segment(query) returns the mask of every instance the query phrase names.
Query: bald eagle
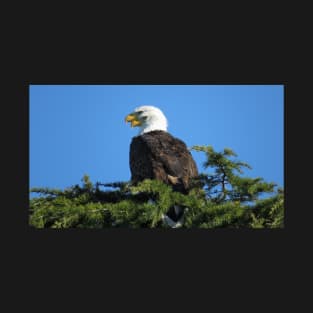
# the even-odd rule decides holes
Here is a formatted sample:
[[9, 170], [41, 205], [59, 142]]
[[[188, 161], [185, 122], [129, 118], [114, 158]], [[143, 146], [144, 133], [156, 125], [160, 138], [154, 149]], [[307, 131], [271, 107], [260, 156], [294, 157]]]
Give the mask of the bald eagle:
[[[125, 117], [126, 123], [130, 122], [131, 127], [139, 127], [139, 132], [138, 136], [133, 137], [130, 147], [130, 152], [129, 159], [131, 174], [131, 182], [135, 184], [146, 179], [154, 179], [159, 180], [171, 186], [176, 191], [187, 194], [191, 186], [191, 179], [198, 176], [198, 170], [195, 162], [185, 143], [181, 140], [172, 136], [167, 130], [168, 123], [166, 118], [160, 109], [153, 106], [140, 106]], [[175, 209], [168, 213], [172, 220], [176, 222], [181, 216], [182, 210]]]

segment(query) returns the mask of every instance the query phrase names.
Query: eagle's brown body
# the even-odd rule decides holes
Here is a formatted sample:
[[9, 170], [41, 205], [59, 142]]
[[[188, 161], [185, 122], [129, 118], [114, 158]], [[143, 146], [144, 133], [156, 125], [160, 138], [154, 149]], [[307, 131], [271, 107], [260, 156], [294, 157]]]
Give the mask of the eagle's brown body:
[[191, 178], [198, 176], [198, 172], [197, 167], [191, 155], [184, 142], [174, 137], [167, 132], [158, 130], [148, 132], [133, 138], [130, 147], [130, 161], [131, 179], [134, 184], [145, 179], [156, 179], [172, 186], [173, 190], [185, 193], [189, 191]]

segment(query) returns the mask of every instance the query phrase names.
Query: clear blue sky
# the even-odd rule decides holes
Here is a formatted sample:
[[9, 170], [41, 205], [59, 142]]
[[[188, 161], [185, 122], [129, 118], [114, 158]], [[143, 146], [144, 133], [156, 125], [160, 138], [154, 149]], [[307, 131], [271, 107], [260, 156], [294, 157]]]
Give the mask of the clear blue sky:
[[[30, 85], [30, 187], [64, 188], [80, 183], [83, 175], [88, 174], [93, 182], [103, 182], [126, 181], [130, 180], [129, 160], [129, 147], [132, 137], [138, 133], [138, 128], [132, 128], [124, 122], [124, 117], [136, 107], [142, 105], [153, 105], [159, 107], [169, 120], [169, 133], [185, 141], [188, 147], [195, 145], [212, 145], [215, 150], [219, 151], [226, 147], [233, 149], [238, 155], [239, 159], [251, 165], [253, 169], [244, 171], [246, 175], [251, 177], [262, 176], [266, 181], [278, 183], [283, 188], [283, 100], [283, 85], [94, 85]], [[198, 152], [192, 152], [199, 169], [203, 171], [204, 156]]]

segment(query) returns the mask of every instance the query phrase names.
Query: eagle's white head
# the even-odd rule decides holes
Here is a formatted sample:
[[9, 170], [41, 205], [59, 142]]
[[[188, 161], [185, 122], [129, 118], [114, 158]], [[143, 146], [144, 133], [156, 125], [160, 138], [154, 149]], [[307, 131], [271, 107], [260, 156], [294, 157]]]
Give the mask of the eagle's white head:
[[149, 132], [157, 130], [167, 131], [167, 127], [168, 125], [167, 120], [165, 116], [159, 108], [152, 106], [140, 106], [135, 109], [132, 113], [128, 114], [125, 118], [126, 123], [129, 122], [131, 123], [131, 127], [140, 127], [139, 135]]

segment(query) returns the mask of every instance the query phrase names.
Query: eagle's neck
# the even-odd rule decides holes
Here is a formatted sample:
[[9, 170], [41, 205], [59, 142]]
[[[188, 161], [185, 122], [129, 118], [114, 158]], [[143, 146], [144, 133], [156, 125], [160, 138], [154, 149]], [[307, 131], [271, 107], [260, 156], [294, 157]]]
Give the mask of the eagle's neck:
[[165, 117], [163, 117], [165, 118], [149, 119], [141, 126], [139, 133], [139, 135], [141, 135], [145, 133], [158, 130], [167, 132], [167, 121]]

